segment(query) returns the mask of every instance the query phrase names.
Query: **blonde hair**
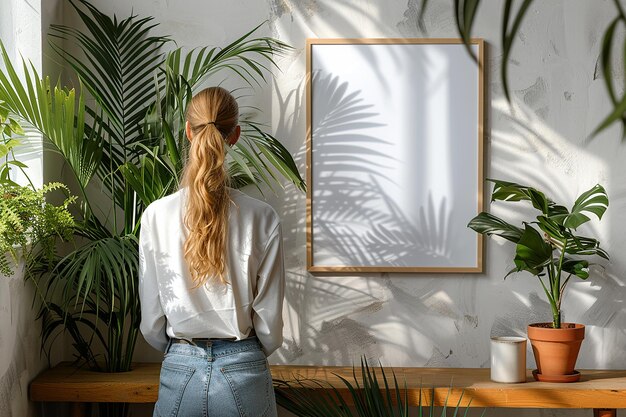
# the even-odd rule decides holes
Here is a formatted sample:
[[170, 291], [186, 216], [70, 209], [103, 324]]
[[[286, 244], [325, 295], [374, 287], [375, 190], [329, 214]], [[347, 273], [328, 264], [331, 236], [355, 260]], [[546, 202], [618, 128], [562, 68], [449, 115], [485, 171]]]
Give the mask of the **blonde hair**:
[[201, 91], [193, 97], [187, 109], [186, 115], [192, 134], [189, 156], [182, 177], [181, 186], [187, 187], [187, 204], [183, 221], [188, 230], [188, 234], [184, 243], [184, 256], [196, 288], [212, 279], [217, 279], [222, 283], [226, 283], [225, 273], [226, 267], [226, 244], [228, 228], [228, 217], [230, 201], [227, 185], [228, 179], [225, 164], [225, 139], [234, 132], [238, 122], [238, 105], [233, 96], [226, 90], [220, 87], [211, 87]]

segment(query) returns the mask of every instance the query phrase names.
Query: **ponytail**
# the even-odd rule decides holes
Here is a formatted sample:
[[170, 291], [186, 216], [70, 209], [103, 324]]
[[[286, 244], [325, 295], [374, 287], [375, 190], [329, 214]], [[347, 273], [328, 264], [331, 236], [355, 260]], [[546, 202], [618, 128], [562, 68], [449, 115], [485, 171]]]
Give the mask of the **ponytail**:
[[238, 107], [234, 98], [224, 88], [214, 87], [203, 90], [193, 97], [189, 105], [186, 117], [192, 133], [189, 157], [184, 170], [181, 185], [187, 188], [185, 212], [183, 222], [188, 232], [184, 245], [184, 255], [195, 287], [202, 285], [212, 278], [226, 284], [226, 255], [230, 199], [227, 186], [228, 180], [225, 164], [225, 139], [234, 131], [238, 121]]

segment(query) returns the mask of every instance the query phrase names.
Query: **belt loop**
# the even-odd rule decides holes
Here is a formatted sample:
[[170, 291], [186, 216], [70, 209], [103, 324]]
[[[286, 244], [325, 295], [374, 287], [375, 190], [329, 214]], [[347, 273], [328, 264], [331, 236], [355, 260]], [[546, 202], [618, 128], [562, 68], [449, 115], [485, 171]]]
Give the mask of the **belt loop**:
[[168, 353], [171, 346], [173, 342], [173, 338], [169, 338], [168, 341], [166, 348], [164, 353], [166, 354]]
[[180, 340], [182, 340], [186, 342], [187, 344], [195, 346], [198, 346], [194, 341], [192, 338], [180, 338]]

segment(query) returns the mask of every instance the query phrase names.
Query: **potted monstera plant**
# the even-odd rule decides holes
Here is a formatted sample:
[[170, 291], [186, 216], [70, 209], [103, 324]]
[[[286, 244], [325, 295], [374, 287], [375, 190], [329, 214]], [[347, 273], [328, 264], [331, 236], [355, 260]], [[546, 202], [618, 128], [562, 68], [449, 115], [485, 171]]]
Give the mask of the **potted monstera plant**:
[[575, 364], [586, 328], [581, 324], [561, 322], [561, 306], [566, 287], [572, 276], [585, 280], [589, 277], [590, 256], [609, 259], [607, 252], [601, 248], [598, 240], [577, 234], [578, 228], [595, 216], [600, 220], [608, 207], [609, 201], [605, 189], [599, 184], [579, 195], [571, 209], [552, 201], [542, 192], [534, 188], [500, 180], [490, 180], [494, 185], [492, 201], [528, 202], [539, 212], [535, 219], [523, 222], [520, 228], [484, 211], [471, 220], [467, 226], [481, 234], [499, 236], [515, 244], [514, 268], [508, 274], [525, 271], [537, 277], [551, 307], [552, 313], [552, 322], [529, 324], [528, 335], [531, 342], [538, 369], [532, 373], [537, 380], [553, 382], [575, 382], [581, 376], [575, 369]]

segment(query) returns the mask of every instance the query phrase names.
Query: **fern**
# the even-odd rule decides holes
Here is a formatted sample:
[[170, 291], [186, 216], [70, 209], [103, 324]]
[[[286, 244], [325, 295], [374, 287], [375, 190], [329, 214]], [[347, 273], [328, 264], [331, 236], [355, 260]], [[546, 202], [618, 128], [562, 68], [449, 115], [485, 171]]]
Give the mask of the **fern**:
[[[57, 238], [68, 240], [73, 234], [75, 224], [74, 219], [68, 209], [69, 205], [76, 201], [76, 197], [70, 195], [69, 190], [63, 183], [51, 182], [36, 190], [29, 178], [29, 186], [21, 186], [10, 178], [11, 168], [17, 168], [23, 172], [27, 166], [16, 159], [14, 148], [21, 143], [20, 139], [26, 132], [4, 106], [4, 102], [0, 100], [0, 159], [4, 160], [0, 167], [0, 252], [0, 273], [6, 276], [13, 275], [12, 265], [18, 263], [20, 256], [28, 260], [31, 255], [43, 255], [46, 260], [51, 263], [55, 254], [55, 245]], [[67, 196], [59, 206], [46, 202], [46, 196], [53, 191], [61, 191]]]
[[[68, 208], [75, 200], [76, 196], [69, 196], [69, 191], [66, 186], [60, 183], [49, 183], [39, 189], [35, 189], [29, 186], [22, 186], [6, 183], [0, 185], [0, 250], [6, 256], [0, 257], [0, 273], [8, 277], [13, 274], [9, 258], [16, 264], [20, 254], [27, 259], [34, 253], [42, 253], [46, 259], [52, 260], [55, 252], [55, 244], [58, 238], [67, 240], [72, 236], [75, 222], [73, 217]], [[55, 190], [60, 190], [66, 193], [66, 198], [59, 206], [46, 202], [46, 195]]]

